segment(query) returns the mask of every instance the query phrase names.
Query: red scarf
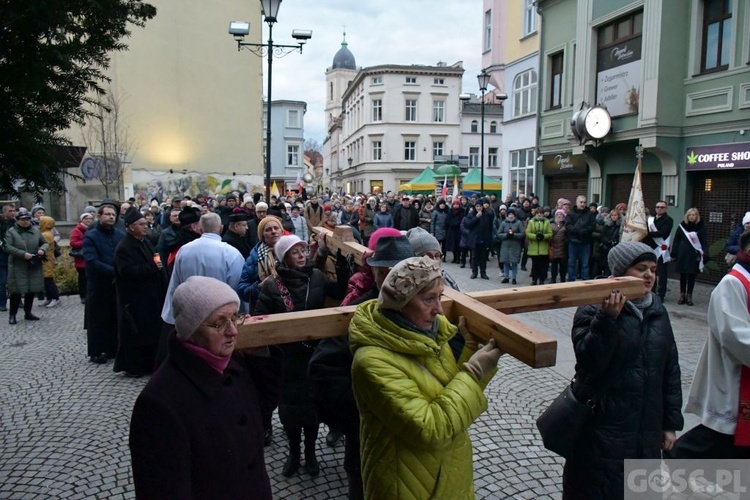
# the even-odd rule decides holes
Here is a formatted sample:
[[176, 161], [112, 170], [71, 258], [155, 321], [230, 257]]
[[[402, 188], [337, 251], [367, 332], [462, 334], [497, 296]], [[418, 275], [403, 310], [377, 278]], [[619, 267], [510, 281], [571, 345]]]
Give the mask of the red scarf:
[[[735, 446], [741, 446], [746, 447], [750, 446], [750, 367], [743, 365], [741, 369], [741, 373], [739, 391], [739, 401], [737, 419], [734, 442]], [[733, 269], [728, 273], [741, 281], [747, 291], [748, 297], [748, 310], [750, 313], [750, 281], [740, 272]]]

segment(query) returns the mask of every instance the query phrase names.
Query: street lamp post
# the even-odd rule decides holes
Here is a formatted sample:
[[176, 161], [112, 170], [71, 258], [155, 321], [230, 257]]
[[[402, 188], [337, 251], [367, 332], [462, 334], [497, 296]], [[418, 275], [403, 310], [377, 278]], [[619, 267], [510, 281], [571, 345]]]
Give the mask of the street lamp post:
[[478, 80], [479, 88], [481, 92], [481, 101], [480, 105], [481, 111], [481, 120], [480, 133], [481, 137], [480, 142], [480, 192], [481, 196], [484, 196], [484, 177], [485, 155], [484, 139], [485, 131], [485, 94], [489, 85], [490, 75], [483, 69], [481, 73], [477, 76]]
[[279, 58], [297, 50], [302, 53], [303, 46], [312, 36], [312, 30], [292, 30], [292, 37], [299, 42], [295, 45], [274, 44], [272, 37], [273, 24], [276, 23], [281, 0], [260, 0], [264, 20], [269, 26], [268, 43], [262, 44], [242, 41], [244, 37], [249, 35], [250, 23], [234, 21], [230, 23], [229, 32], [236, 39], [238, 46], [238, 51], [243, 48], [247, 48], [259, 56], [267, 55], [267, 91], [266, 114], [266, 136], [265, 171], [265, 201], [270, 201], [271, 179], [271, 112], [272, 90], [272, 68], [274, 52]]

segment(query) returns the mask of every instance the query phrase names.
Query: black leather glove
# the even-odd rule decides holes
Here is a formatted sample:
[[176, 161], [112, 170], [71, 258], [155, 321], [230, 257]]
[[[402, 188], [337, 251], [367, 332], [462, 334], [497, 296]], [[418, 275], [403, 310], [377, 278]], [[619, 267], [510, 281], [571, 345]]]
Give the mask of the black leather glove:
[[544, 238], [544, 237], [543, 233], [539, 232], [537, 232], [536, 235], [536, 239], [539, 240], [543, 240]]

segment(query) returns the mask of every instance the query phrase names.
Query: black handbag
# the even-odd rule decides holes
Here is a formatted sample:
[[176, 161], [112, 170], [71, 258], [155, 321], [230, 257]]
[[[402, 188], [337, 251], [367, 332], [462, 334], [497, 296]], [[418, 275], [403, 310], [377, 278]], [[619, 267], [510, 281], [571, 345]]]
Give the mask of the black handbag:
[[572, 391], [573, 381], [566, 387], [537, 419], [536, 424], [542, 438], [545, 448], [565, 458], [570, 458], [583, 430], [593, 419], [596, 408], [596, 401], [593, 397], [584, 402], [579, 402]]

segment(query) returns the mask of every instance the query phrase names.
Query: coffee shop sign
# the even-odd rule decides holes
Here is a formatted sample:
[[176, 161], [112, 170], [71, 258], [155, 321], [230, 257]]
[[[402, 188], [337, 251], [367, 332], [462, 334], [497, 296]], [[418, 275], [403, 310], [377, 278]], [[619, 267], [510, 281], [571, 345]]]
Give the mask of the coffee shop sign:
[[689, 148], [686, 151], [686, 162], [685, 166], [686, 170], [702, 170], [727, 169], [750, 168], [750, 143], [734, 144]]

